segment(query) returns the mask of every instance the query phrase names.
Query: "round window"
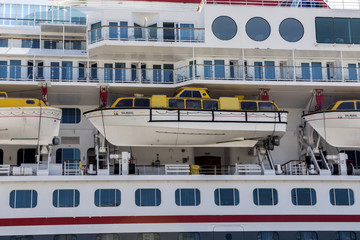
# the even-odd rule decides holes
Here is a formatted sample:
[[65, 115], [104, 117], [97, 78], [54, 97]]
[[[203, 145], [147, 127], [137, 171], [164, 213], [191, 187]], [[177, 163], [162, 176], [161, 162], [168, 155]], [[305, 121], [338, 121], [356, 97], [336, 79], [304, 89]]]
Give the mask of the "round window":
[[254, 17], [247, 22], [246, 27], [246, 32], [247, 34], [252, 40], [257, 41], [263, 41], [267, 39], [269, 37], [271, 30], [269, 23], [264, 19], [260, 17]]
[[301, 22], [296, 19], [292, 18], [287, 18], [281, 22], [279, 29], [281, 37], [285, 40], [289, 42], [296, 42], [300, 40], [303, 36], [304, 32], [303, 24], [302, 26]]
[[225, 16], [220, 16], [215, 19], [212, 24], [212, 29], [213, 33], [218, 39], [223, 40], [229, 40], [233, 38], [236, 35], [237, 31], [237, 26], [235, 22], [232, 18]]

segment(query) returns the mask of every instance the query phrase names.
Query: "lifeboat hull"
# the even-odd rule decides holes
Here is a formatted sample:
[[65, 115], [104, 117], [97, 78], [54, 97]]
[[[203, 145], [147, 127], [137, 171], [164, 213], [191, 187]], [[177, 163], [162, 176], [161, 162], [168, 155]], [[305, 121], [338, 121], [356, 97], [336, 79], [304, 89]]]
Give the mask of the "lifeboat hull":
[[259, 139], [264, 138], [270, 135], [282, 137], [286, 130], [287, 112], [242, 112], [220, 111], [177, 110], [154, 109], [100, 109], [83, 113], [89, 120], [110, 143], [117, 146], [220, 146], [241, 146], [246, 147], [253, 146]]
[[60, 123], [62, 114], [61, 109], [53, 107], [11, 107], [7, 108], [0, 108], [0, 144], [7, 145], [48, 145], [52, 143], [53, 138], [59, 134]]
[[305, 115], [303, 117], [306, 123], [310, 125], [327, 143], [335, 147], [357, 148], [360, 147], [360, 112], [356, 111], [333, 111], [329, 112], [322, 112]]

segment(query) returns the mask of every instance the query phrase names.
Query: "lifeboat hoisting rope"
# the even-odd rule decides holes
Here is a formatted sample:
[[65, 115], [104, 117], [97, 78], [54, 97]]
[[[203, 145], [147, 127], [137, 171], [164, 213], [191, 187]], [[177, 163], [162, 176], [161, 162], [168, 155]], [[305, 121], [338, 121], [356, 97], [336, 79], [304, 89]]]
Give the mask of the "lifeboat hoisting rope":
[[101, 109], [102, 124], [103, 125], [104, 139], [105, 137], [104, 142], [107, 138], [106, 137], [106, 132], [105, 128], [104, 119], [103, 109]]
[[39, 120], [38, 133], [37, 148], [39, 152], [40, 133], [41, 129], [41, 125], [42, 111], [41, 101], [39, 101], [39, 109], [40, 107]]

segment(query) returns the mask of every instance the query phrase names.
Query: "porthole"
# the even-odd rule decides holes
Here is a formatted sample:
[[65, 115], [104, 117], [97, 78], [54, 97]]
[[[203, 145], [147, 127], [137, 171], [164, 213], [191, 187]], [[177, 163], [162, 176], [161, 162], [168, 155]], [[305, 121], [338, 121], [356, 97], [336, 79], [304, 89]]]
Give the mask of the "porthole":
[[271, 31], [271, 28], [268, 22], [264, 19], [260, 17], [254, 17], [249, 20], [246, 25], [246, 32], [249, 37], [250, 38], [255, 41], [262, 41], [266, 40], [269, 36]]
[[288, 18], [284, 20], [283, 20], [280, 25], [279, 28], [280, 34], [283, 39], [289, 42], [296, 42], [300, 40], [303, 36], [304, 34], [304, 30], [303, 26], [299, 20], [292, 18]]
[[33, 100], [26, 100], [26, 104], [32, 104], [30, 105], [35, 104], [35, 101]]
[[213, 33], [218, 39], [223, 40], [229, 40], [233, 38], [236, 35], [237, 31], [237, 26], [234, 20], [231, 18], [227, 16], [220, 16], [215, 19], [212, 24], [212, 29]]

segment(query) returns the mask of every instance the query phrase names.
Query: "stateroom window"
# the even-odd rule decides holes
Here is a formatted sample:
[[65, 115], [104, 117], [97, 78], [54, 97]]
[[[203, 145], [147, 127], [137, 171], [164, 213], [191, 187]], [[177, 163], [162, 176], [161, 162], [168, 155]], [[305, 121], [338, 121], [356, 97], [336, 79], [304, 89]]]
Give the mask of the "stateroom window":
[[54, 240], [77, 240], [77, 236], [73, 234], [58, 234], [60, 235], [55, 235], [53, 239]]
[[344, 102], [340, 104], [339, 105], [337, 108], [337, 110], [354, 110], [355, 108], [354, 102]]
[[159, 206], [161, 203], [161, 193], [159, 189], [137, 189], [135, 193], [135, 202], [137, 206]]
[[10, 240], [34, 240], [34, 237], [30, 235], [28, 236], [12, 236], [11, 235]]
[[332, 205], [339, 206], [349, 206], [354, 204], [354, 195], [353, 190], [349, 189], [330, 189], [330, 201]]
[[243, 110], [247, 110], [256, 111], [257, 109], [257, 104], [256, 102], [248, 101], [242, 101], [241, 104], [241, 109]]
[[235, 206], [239, 204], [239, 192], [237, 189], [229, 188], [227, 189], [216, 189], [214, 192], [214, 196], [215, 204], [219, 206]]
[[150, 107], [150, 99], [144, 98], [145, 99], [140, 98], [136, 98], [134, 104], [135, 102], [134, 106], [137, 107]]
[[177, 189], [175, 192], [175, 199], [176, 205], [181, 206], [198, 206], [200, 203], [200, 193], [199, 189]]
[[278, 194], [276, 189], [268, 188], [269, 189], [263, 188], [258, 188], [253, 190], [253, 200], [255, 205], [260, 205], [264, 206], [268, 205], [269, 206], [273, 205], [277, 205], [278, 201]]
[[121, 100], [117, 103], [115, 107], [132, 107], [133, 105], [133, 99], [123, 99]]
[[158, 233], [139, 233], [137, 236], [137, 240], [160, 240], [160, 234]]
[[71, 160], [81, 160], [81, 157], [80, 150], [75, 148], [59, 148], [61, 149], [57, 149], [56, 154], [56, 163], [63, 163], [64, 161]]
[[10, 198], [9, 203], [11, 208], [35, 208], [37, 204], [38, 195], [36, 190], [12, 190], [10, 194]]
[[186, 100], [186, 108], [189, 109], [201, 109], [201, 101], [199, 100]]
[[356, 233], [354, 232], [346, 231], [342, 231], [340, 232], [336, 232], [336, 240], [356, 240]]
[[258, 232], [258, 238], [256, 239], [261, 240], [279, 240], [279, 234], [277, 232], [265, 231], [263, 232]]
[[81, 120], [81, 113], [80, 109], [76, 108], [62, 108], [62, 116], [61, 123], [70, 124], [76, 124], [80, 122]]
[[297, 232], [296, 235], [296, 240], [318, 240], [318, 237], [316, 232], [308, 231], [303, 231], [301, 232]]
[[276, 111], [278, 110], [274, 104], [275, 103], [269, 102], [260, 102], [258, 103], [259, 105], [259, 110], [262, 111]]
[[94, 198], [94, 202], [97, 207], [115, 207], [120, 205], [121, 201], [121, 192], [117, 189], [98, 189], [95, 191]]
[[119, 234], [113, 233], [107, 233], [105, 234], [97, 234], [96, 236], [96, 240], [120, 240]]
[[200, 240], [200, 234], [197, 232], [183, 232], [185, 233], [179, 233], [178, 236], [178, 238], [176, 239], [181, 240]]
[[80, 194], [78, 190], [74, 189], [67, 189], [63, 190], [55, 190], [53, 193], [53, 206], [58, 208], [69, 207], [77, 207], [79, 204], [80, 198]]
[[316, 204], [316, 193], [314, 189], [310, 188], [293, 188], [291, 192], [292, 202], [294, 205], [299, 206], [306, 206], [310, 205], [311, 206]]
[[185, 109], [184, 108], [184, 100], [182, 99], [169, 99], [169, 108]]

